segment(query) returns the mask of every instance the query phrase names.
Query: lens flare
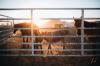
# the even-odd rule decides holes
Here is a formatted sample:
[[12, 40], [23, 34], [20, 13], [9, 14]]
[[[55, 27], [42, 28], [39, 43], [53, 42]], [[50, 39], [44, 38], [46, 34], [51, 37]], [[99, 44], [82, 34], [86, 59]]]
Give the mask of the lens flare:
[[40, 19], [40, 17], [35, 15], [33, 18], [34, 22], [39, 28], [43, 27], [44, 22]]

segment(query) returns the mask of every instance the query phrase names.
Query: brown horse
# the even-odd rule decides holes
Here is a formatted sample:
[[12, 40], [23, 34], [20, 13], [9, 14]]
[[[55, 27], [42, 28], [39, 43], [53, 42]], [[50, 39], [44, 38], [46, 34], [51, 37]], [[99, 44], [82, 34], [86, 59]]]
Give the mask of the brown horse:
[[[22, 37], [23, 40], [23, 43], [31, 43], [33, 41], [34, 43], [38, 43], [39, 41], [41, 41], [39, 37], [34, 37], [34, 36], [38, 36], [40, 33], [38, 27], [33, 25], [33, 30], [31, 30], [31, 23], [19, 23], [19, 24], [16, 24], [14, 25], [15, 30], [14, 30], [14, 34], [18, 30], [20, 29], [22, 35], [20, 37]], [[29, 44], [27, 45], [27, 44], [24, 44], [22, 45], [22, 48], [32, 48], [32, 45]], [[37, 49], [39, 47], [39, 45], [34, 45], [34, 48]], [[33, 33], [33, 36], [32, 36], [32, 33]], [[33, 37], [33, 40], [32, 40]], [[32, 32], [32, 31], [34, 31]]]
[[[14, 27], [15, 28], [14, 33], [18, 30], [20, 29], [21, 32], [23, 37], [23, 42], [28, 42], [29, 40], [29, 38], [31, 38], [32, 31], [31, 30], [31, 23], [18, 23], [20, 24], [15, 24]], [[37, 29], [33, 29], [33, 35], [35, 35], [35, 36], [39, 34], [39, 30]], [[24, 36], [25, 36], [25, 37], [24, 38]], [[28, 36], [30, 37], [27, 37]], [[25, 39], [26, 39], [26, 40], [25, 41]]]

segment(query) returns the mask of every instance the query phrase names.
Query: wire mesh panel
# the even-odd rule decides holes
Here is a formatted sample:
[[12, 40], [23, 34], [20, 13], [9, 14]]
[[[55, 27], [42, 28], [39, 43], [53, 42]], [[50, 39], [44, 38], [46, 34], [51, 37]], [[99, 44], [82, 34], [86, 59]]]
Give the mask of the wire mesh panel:
[[[99, 43], [100, 35], [100, 15], [99, 17], [100, 13], [99, 14], [100, 9], [98, 8], [14, 8], [12, 9], [0, 9], [0, 12], [2, 17], [0, 17], [0, 23], [3, 22], [5, 23], [1, 24], [0, 25], [0, 41], [5, 43], [5, 45], [3, 45], [3, 48], [0, 48], [0, 56], [72, 56], [70, 57], [75, 56], [100, 56], [100, 47]], [[93, 13], [95, 14], [94, 16], [96, 17], [89, 17], [88, 10], [90, 14]], [[3, 24], [7, 24], [8, 27], [2, 26]], [[8, 39], [7, 36], [9, 36], [9, 32], [10, 33], [10, 37]], [[5, 37], [6, 39], [8, 41], [6, 42], [5, 42]], [[98, 14], [96, 14], [94, 13], [97, 13], [98, 10]], [[9, 29], [7, 29], [7, 28], [11, 28]], [[1, 37], [4, 36], [4, 38]], [[94, 10], [96, 11], [91, 11]], [[11, 25], [8, 24], [10, 23]], [[16, 11], [16, 15], [15, 13]], [[5, 31], [5, 27], [6, 29]], [[8, 18], [5, 18], [6, 17]], [[14, 34], [11, 34], [12, 33]]]

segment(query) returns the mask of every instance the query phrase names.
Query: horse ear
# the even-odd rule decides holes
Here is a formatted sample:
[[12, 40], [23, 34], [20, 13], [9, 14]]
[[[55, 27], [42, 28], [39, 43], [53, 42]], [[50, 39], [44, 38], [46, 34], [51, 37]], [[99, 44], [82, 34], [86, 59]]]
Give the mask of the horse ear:
[[75, 19], [75, 17], [72, 18]]
[[74, 22], [75, 21], [75, 17], [73, 17]]
[[82, 19], [82, 16], [79, 18]]

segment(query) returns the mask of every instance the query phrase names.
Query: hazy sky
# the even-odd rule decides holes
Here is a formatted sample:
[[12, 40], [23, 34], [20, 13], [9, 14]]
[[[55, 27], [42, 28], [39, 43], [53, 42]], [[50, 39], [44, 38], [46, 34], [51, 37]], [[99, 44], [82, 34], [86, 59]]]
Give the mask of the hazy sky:
[[[100, 8], [100, 0], [0, 0], [0, 8]], [[47, 18], [48, 14], [51, 18], [52, 16], [56, 17], [55, 13], [60, 15], [56, 15], [59, 17], [66, 17], [67, 14], [69, 17], [77, 16], [77, 12], [79, 14], [81, 14], [80, 11], [73, 11], [75, 12], [69, 11], [70, 12], [66, 11], [38, 11], [35, 13], [40, 13], [39, 16], [41, 17], [45, 17], [46, 16]], [[27, 15], [25, 12], [19, 11], [21, 12], [15, 11], [11, 12], [0, 12], [2, 14], [8, 15], [8, 17], [10, 13], [10, 16], [15, 17], [21, 17], [19, 16], [23, 17], [21, 15], [20, 16], [16, 15], [16, 13], [19, 14], [23, 13], [21, 14], [24, 15], [24, 17], [27, 16], [25, 17], [29, 17], [28, 14], [29, 16], [29, 12], [27, 12]], [[95, 18], [95, 14], [97, 18], [98, 16], [98, 12], [100, 16], [100, 9], [99, 11], [95, 11], [94, 15], [93, 12], [90, 12], [86, 13], [87, 17], [89, 13], [90, 17], [92, 14]], [[74, 15], [69, 15], [69, 14], [73, 14]], [[82, 15], [78, 15], [79, 17]]]
[[27, 7], [31, 8], [35, 8], [40, 7], [38, 8], [45, 7], [58, 7], [58, 8], [60, 7], [65, 8], [63, 7], [69, 8], [73, 7], [80, 8], [90, 8], [88, 7], [92, 8], [96, 8], [99, 7], [100, 9], [100, 0], [0, 0], [0, 8], [27, 8]]

